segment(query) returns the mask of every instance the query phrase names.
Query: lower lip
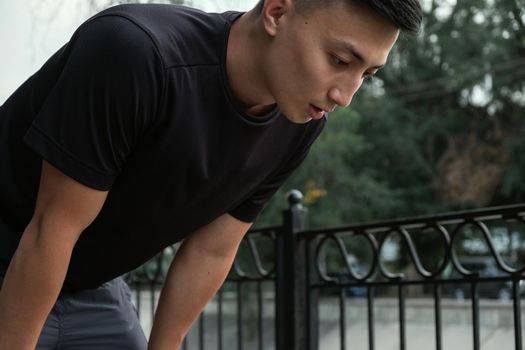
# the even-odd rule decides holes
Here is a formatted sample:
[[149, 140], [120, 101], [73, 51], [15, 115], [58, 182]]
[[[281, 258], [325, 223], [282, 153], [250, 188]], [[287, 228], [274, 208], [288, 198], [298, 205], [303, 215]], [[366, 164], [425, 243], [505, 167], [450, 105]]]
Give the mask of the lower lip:
[[325, 112], [322, 110], [310, 104], [309, 107], [309, 111], [308, 113], [311, 118], [316, 120], [320, 119], [324, 116]]

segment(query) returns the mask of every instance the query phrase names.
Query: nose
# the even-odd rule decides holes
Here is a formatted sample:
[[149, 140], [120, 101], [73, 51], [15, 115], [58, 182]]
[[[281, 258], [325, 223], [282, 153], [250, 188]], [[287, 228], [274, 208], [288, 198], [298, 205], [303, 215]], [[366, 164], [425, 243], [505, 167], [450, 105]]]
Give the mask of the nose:
[[360, 77], [357, 79], [353, 79], [347, 82], [340, 82], [333, 87], [328, 91], [328, 98], [336, 104], [341, 107], [345, 107], [349, 106], [351, 102], [354, 95], [360, 87], [362, 83], [362, 79]]
[[341, 88], [335, 87], [331, 89], [330, 88], [328, 95], [331, 101], [332, 101], [340, 107], [346, 107], [350, 104], [353, 97], [353, 94], [351, 94], [343, 92]]

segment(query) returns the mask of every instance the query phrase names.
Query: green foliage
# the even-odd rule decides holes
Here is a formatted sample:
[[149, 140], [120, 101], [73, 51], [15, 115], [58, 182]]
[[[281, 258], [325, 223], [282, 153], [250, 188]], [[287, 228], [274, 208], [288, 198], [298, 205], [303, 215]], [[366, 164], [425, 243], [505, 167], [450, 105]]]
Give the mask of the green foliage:
[[525, 200], [525, 156], [525, 43], [525, 6], [522, 0], [463, 0], [459, 1], [424, 1], [426, 12], [424, 29], [418, 37], [402, 37], [391, 54], [388, 65], [373, 81], [365, 84], [349, 109], [339, 110], [331, 114], [327, 126], [302, 166], [285, 185], [262, 215], [259, 225], [280, 223], [280, 211], [287, 206], [283, 195], [292, 188], [302, 190], [310, 210], [310, 226], [317, 227], [424, 214], [440, 211], [519, 202]]

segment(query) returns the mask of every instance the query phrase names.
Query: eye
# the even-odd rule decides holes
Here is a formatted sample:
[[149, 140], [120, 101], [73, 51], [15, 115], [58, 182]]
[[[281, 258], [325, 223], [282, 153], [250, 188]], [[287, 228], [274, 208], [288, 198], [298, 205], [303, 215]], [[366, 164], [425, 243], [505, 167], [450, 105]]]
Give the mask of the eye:
[[337, 56], [335, 55], [331, 55], [332, 63], [336, 66], [343, 67], [348, 66], [349, 62], [345, 61]]
[[367, 80], [368, 81], [373, 80], [375, 73], [373, 72], [365, 72], [363, 75], [363, 80]]

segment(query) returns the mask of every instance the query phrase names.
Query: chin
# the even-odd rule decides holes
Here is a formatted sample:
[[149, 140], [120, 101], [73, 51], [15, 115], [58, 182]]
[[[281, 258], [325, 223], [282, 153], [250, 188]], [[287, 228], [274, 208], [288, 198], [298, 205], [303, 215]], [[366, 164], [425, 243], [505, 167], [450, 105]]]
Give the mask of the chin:
[[312, 119], [307, 113], [302, 111], [298, 108], [293, 108], [293, 107], [289, 105], [285, 106], [284, 105], [279, 107], [282, 114], [286, 119], [292, 123], [297, 124], [304, 124], [310, 122]]
[[303, 124], [307, 123], [313, 119], [309, 116], [310, 115], [299, 113], [287, 113], [283, 112], [283, 115], [291, 122], [295, 124]]
[[285, 115], [287, 119], [291, 122], [295, 124], [305, 124], [311, 121], [312, 119], [311, 117], [305, 116], [307, 117], [301, 116], [299, 116], [289, 117]]

